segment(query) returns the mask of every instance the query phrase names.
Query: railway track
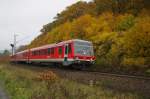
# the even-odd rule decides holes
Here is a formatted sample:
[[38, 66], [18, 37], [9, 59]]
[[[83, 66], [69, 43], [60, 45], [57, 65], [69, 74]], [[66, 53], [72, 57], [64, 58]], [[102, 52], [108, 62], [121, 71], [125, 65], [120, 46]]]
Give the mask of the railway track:
[[138, 93], [149, 98], [146, 99], [150, 99], [150, 77], [138, 76], [124, 75], [120, 74], [104, 73], [95, 71], [83, 70], [85, 71], [77, 70], [68, 69], [52, 67], [43, 65], [36, 65], [18, 64], [14, 64], [13, 66], [20, 68], [22, 68], [36, 72], [40, 72], [39, 73], [48, 71], [52, 71], [61, 78], [62, 78], [74, 81], [81, 83], [90, 85], [100, 87], [98, 86], [105, 87], [106, 89], [108, 88], [112, 90], [119, 91], [119, 92], [121, 91], [125, 92], [126, 90], [127, 92], [129, 91]]
[[150, 80], [150, 77], [144, 76], [138, 76], [132, 75], [122, 74], [108, 73], [96, 71], [95, 71], [86, 70], [82, 72], [87, 72], [96, 73], [101, 75], [114, 76], [119, 77], [123, 77], [130, 78], [137, 79]]
[[[77, 72], [88, 73], [98, 75], [99, 74], [100, 75], [109, 76], [120, 77], [129, 78], [143, 80], [150, 80], [150, 77], [144, 76], [129, 75], [125, 74], [118, 74], [105, 72], [95, 71], [87, 70], [89, 69], [83, 70], [70, 69], [66, 68], [60, 68], [51, 66], [43, 65], [39, 64], [41, 65], [30, 64], [30, 66], [27, 64], [21, 64], [21, 66], [26, 67], [30, 69], [34, 68], [32, 69], [35, 71], [40, 71], [38, 72], [42, 71], [40, 72], [47, 70], [52, 70], [56, 71], [57, 70], [62, 71], [66, 71], [66, 73], [69, 72]], [[18, 65], [20, 66], [19, 63]]]

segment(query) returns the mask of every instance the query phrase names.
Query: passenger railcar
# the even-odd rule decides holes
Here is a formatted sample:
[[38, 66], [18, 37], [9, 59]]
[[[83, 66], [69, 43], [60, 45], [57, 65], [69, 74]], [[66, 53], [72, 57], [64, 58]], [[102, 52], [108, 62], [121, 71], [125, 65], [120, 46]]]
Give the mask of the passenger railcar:
[[21, 62], [32, 63], [36, 62], [41, 63], [51, 63], [62, 64], [64, 66], [69, 66], [75, 64], [81, 64], [79, 65], [86, 64], [93, 64], [95, 59], [92, 42], [86, 41], [84, 40], [74, 39], [72, 40], [64, 41], [59, 43], [53, 44], [51, 44], [35, 48], [29, 49], [28, 49], [24, 51], [19, 52], [12, 56], [11, 57], [11, 61], [14, 62]]

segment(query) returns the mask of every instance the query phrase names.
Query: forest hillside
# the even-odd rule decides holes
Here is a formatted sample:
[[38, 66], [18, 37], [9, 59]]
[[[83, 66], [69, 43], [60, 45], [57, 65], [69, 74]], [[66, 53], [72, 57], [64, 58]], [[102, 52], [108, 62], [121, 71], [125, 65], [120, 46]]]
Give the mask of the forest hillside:
[[150, 0], [94, 0], [90, 2], [86, 2], [80, 1], [72, 5], [67, 7], [65, 10], [60, 13], [58, 13], [54, 19], [54, 21], [43, 26], [41, 30], [42, 33], [31, 42], [28, 46], [28, 48], [32, 48], [46, 44], [49, 44], [76, 38], [78, 39], [89, 40], [93, 42], [94, 46], [95, 54], [97, 58], [96, 63], [100, 66], [109, 66], [117, 68], [124, 68], [136, 70], [140, 69], [147, 70], [147, 72], [150, 67]]

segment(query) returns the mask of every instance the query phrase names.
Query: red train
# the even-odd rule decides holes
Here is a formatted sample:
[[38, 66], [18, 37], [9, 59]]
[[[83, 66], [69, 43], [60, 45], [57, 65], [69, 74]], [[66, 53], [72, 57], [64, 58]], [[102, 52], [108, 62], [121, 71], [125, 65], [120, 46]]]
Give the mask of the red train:
[[81, 66], [82, 64], [86, 65], [93, 64], [95, 60], [95, 56], [94, 55], [92, 42], [86, 41], [84, 40], [74, 39], [72, 40], [64, 41], [59, 43], [53, 44], [51, 44], [35, 48], [29, 49], [19, 52], [12, 56], [11, 57], [11, 61], [14, 62], [18, 62], [35, 63], [35, 62], [42, 63], [51, 63], [60, 64], [64, 66], [68, 66], [76, 64], [77, 67], [79, 63]]

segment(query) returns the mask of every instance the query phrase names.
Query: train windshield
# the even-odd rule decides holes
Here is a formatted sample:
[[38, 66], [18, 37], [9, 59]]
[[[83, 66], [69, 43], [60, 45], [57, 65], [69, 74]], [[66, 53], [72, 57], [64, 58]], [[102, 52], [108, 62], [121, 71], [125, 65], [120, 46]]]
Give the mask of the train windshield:
[[75, 51], [74, 49], [75, 55], [80, 55], [89, 56], [93, 56], [94, 54], [93, 50], [93, 46], [92, 43], [88, 42], [76, 41], [74, 43], [74, 47]]

